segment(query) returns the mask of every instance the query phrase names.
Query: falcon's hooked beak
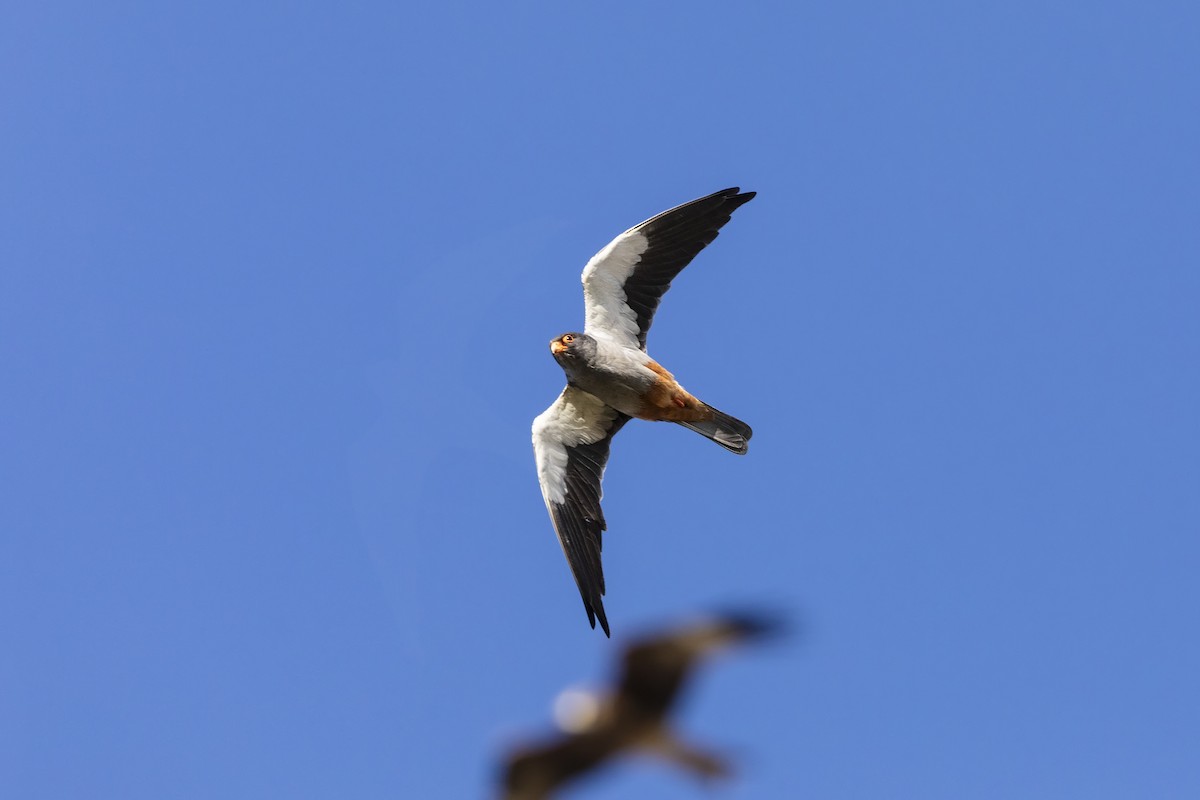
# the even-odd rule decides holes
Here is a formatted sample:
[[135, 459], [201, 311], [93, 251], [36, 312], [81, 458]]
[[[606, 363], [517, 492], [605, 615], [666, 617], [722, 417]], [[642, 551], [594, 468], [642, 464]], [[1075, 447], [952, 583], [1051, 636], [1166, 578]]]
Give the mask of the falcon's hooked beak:
[[557, 339], [550, 342], [550, 347], [552, 355], [556, 356], [562, 354], [568, 349], [566, 344], [562, 343], [561, 339]]

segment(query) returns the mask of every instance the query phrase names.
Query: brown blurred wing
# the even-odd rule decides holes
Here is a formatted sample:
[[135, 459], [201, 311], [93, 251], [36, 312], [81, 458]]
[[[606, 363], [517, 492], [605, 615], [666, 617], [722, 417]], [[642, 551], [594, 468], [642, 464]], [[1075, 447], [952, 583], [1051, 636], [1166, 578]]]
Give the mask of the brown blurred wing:
[[625, 651], [617, 692], [623, 704], [648, 715], [661, 716], [668, 713], [686, 684], [695, 666], [708, 655], [745, 639], [764, 635], [778, 629], [778, 623], [766, 616], [749, 614], [729, 614], [636, 641]]
[[542, 800], [550, 797], [553, 790], [594, 769], [613, 755], [620, 747], [620, 742], [606, 730], [593, 733], [569, 735], [545, 744], [527, 748], [511, 754], [505, 769], [505, 800]]

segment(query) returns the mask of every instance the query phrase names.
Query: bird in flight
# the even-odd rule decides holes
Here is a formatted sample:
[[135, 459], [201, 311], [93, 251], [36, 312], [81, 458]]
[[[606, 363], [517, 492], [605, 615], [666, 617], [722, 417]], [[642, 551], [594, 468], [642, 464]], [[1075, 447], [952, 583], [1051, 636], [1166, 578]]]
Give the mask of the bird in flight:
[[601, 560], [602, 531], [607, 527], [600, 507], [601, 481], [613, 437], [630, 418], [675, 422], [706, 437], [736, 454], [746, 454], [752, 431], [747, 424], [708, 405], [684, 390], [671, 373], [646, 354], [646, 337], [658, 305], [673, 280], [705, 246], [713, 241], [736, 209], [756, 196], [733, 187], [689, 202], [650, 218], [616, 237], [587, 263], [582, 272], [585, 309], [584, 331], [565, 333], [550, 342], [551, 353], [566, 374], [567, 385], [554, 403], [533, 421], [532, 436], [542, 494], [593, 629], [598, 619], [606, 636], [611, 633], [601, 599], [605, 591]]
[[729, 614], [643, 638], [631, 644], [624, 652], [615, 689], [608, 697], [596, 698], [572, 725], [573, 732], [547, 741], [520, 747], [508, 756], [503, 772], [503, 800], [546, 800], [552, 792], [625, 753], [640, 752], [659, 756], [705, 779], [728, 775], [729, 768], [724, 758], [682, 742], [671, 729], [668, 719], [697, 665], [707, 657], [738, 643], [777, 632], [780, 624], [765, 616], [753, 614]]

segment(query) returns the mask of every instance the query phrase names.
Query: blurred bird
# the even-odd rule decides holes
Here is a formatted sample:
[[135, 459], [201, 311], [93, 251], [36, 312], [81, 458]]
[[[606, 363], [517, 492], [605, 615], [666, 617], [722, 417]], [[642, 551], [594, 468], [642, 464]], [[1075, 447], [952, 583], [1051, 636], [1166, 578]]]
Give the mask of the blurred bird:
[[780, 627], [777, 621], [762, 615], [728, 614], [710, 620], [674, 629], [633, 642], [624, 652], [615, 692], [596, 699], [581, 719], [574, 720], [573, 731], [558, 738], [520, 748], [509, 755], [504, 768], [503, 800], [545, 800], [558, 788], [598, 768], [611, 759], [628, 752], [643, 752], [663, 758], [707, 780], [729, 774], [729, 766], [722, 757], [682, 742], [670, 728], [668, 718], [698, 662], [712, 654], [737, 643], [777, 632]]
[[593, 628], [598, 618], [605, 635], [611, 634], [601, 599], [605, 591], [601, 560], [602, 532], [607, 527], [600, 506], [602, 478], [612, 438], [631, 417], [647, 420], [674, 422], [697, 432], [736, 454], [746, 454], [752, 433], [750, 426], [704, 403], [686, 391], [667, 370], [648, 356], [645, 349], [646, 337], [659, 302], [678, 273], [715, 238], [736, 209], [756, 196], [735, 187], [692, 201], [659, 214], [616, 237], [587, 263], [582, 273], [585, 307], [584, 333], [565, 333], [550, 342], [551, 353], [567, 375], [567, 386], [553, 404], [533, 421], [532, 436], [542, 494]]

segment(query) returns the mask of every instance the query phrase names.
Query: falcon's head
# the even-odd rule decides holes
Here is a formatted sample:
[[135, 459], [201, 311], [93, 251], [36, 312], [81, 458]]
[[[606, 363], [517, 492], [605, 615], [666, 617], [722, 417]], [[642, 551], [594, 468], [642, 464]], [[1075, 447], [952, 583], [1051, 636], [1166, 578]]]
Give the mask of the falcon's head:
[[595, 340], [586, 334], [573, 332], [563, 334], [550, 342], [550, 349], [553, 356], [561, 363], [578, 359], [586, 360], [595, 353]]

